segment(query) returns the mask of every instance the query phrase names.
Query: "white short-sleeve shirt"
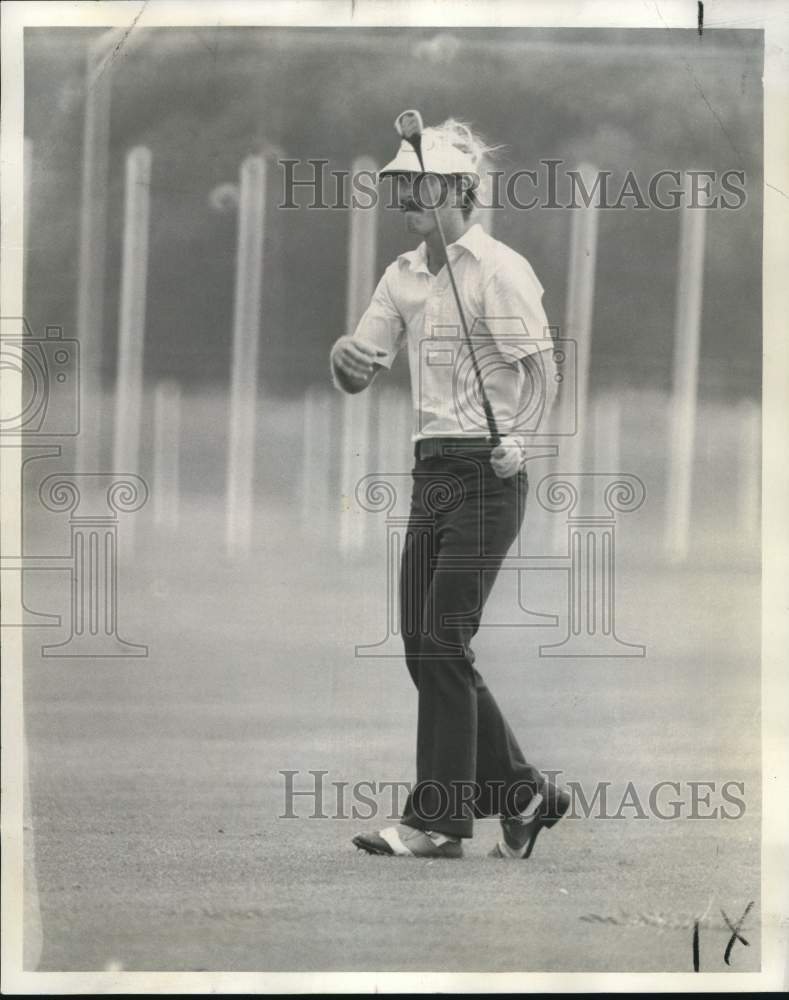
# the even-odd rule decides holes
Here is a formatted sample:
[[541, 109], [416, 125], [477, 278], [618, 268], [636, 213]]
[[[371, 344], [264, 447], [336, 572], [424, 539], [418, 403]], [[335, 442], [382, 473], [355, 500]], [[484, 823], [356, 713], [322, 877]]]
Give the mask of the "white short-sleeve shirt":
[[[434, 277], [427, 267], [427, 249], [424, 242], [417, 249], [400, 255], [385, 271], [353, 335], [357, 339], [386, 353], [377, 362], [389, 369], [401, 348], [407, 346], [413, 401], [413, 440], [430, 437], [488, 436], [476, 378], [445, 266]], [[518, 386], [512, 388], [520, 401], [516, 414], [505, 417], [497, 411], [496, 399], [490, 401], [503, 433], [532, 432], [546, 393], [534, 384], [535, 378], [555, 379], [551, 336], [542, 303], [543, 289], [527, 259], [487, 234], [477, 223], [447, 249], [482, 376], [506, 362]], [[511, 363], [531, 354], [540, 360], [527, 374], [523, 366]]]

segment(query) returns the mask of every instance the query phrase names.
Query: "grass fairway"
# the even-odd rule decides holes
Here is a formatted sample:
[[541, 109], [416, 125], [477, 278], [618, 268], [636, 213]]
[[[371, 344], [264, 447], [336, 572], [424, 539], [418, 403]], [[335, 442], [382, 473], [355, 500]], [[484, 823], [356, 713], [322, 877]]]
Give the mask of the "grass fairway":
[[[310, 819], [310, 800], [296, 800], [297, 819], [285, 819], [283, 770], [325, 770], [328, 781], [411, 780], [416, 701], [402, 659], [354, 658], [353, 646], [383, 637], [383, 569], [379, 560], [338, 568], [329, 550], [288, 543], [295, 527], [290, 509], [261, 510], [256, 546], [242, 566], [218, 558], [209, 539], [222, 537], [216, 509], [194, 504], [186, 509], [179, 538], [144, 545], [120, 567], [120, 620], [123, 637], [151, 646], [146, 660], [58, 660], [39, 656], [46, 629], [28, 631], [25, 688], [32, 813], [26, 848], [33, 855], [42, 940], [40, 970], [153, 970], [692, 971], [692, 919], [710, 906], [701, 928], [701, 970], [721, 971], [728, 936], [719, 908], [735, 922], [751, 899], [757, 901], [746, 926], [750, 947], [736, 945], [731, 958], [735, 972], [759, 969], [759, 788], [758, 576], [744, 572], [663, 571], [629, 562], [619, 573], [618, 627], [623, 638], [648, 645], [646, 659], [550, 660], [537, 656], [538, 643], [558, 640], [557, 630], [483, 627], [475, 645], [478, 665], [504, 707], [529, 757], [590, 789], [595, 781], [609, 781], [614, 813], [629, 780], [646, 803], [650, 787], [660, 780], [680, 782], [687, 812], [687, 781], [744, 781], [746, 810], [742, 819], [635, 819], [631, 808], [619, 819], [568, 819], [542, 836], [529, 863], [507, 863], [486, 858], [498, 832], [495, 820], [481, 822], [462, 862], [370, 858], [351, 847], [352, 833], [383, 820]], [[65, 613], [66, 588], [59, 574], [30, 574], [29, 606]], [[561, 609], [561, 583], [535, 572], [528, 583], [536, 610]], [[502, 576], [487, 609], [490, 622], [505, 614], [509, 596]]]

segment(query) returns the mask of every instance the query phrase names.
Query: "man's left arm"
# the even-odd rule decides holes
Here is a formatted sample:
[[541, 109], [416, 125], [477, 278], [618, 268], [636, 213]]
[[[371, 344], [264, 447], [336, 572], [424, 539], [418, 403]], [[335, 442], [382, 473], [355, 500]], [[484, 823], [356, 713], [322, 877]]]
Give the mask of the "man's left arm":
[[557, 398], [559, 385], [557, 376], [558, 372], [554, 357], [554, 349], [547, 346], [538, 352], [527, 355], [520, 360], [526, 371], [526, 377], [543, 394], [539, 402], [539, 418], [536, 433], [548, 433], [548, 422]]
[[[556, 399], [558, 386], [551, 334], [542, 304], [542, 287], [527, 262], [522, 258], [506, 267], [498, 268], [486, 287], [484, 325], [498, 351], [498, 364], [486, 366], [485, 387], [502, 439], [502, 447], [493, 451], [492, 463], [498, 475], [505, 479], [518, 470], [528, 436], [548, 433], [549, 416]], [[540, 394], [540, 398], [533, 398], [534, 393]]]
[[[549, 415], [557, 394], [553, 351], [540, 351], [508, 363], [504, 360], [484, 377], [485, 389], [496, 420], [501, 442], [491, 455], [491, 462], [496, 473], [500, 478], [509, 478], [517, 473], [525, 461], [525, 449], [528, 438], [535, 434], [547, 434]], [[524, 399], [523, 390], [524, 382], [543, 397], [538, 400]], [[524, 426], [520, 406], [528, 413], [528, 428]]]

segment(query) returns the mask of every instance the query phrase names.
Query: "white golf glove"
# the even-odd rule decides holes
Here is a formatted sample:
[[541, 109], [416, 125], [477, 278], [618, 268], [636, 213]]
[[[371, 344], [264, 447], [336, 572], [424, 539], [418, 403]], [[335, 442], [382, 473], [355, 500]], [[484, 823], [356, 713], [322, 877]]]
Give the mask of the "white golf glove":
[[491, 454], [491, 465], [497, 477], [507, 479], [515, 475], [524, 463], [525, 455], [522, 442], [519, 438], [511, 436], [504, 436]]

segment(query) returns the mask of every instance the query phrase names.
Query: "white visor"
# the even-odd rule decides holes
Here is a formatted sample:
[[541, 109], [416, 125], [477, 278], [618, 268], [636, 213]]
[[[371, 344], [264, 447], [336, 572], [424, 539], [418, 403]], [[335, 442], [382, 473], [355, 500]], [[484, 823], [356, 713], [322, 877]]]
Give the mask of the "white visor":
[[[443, 134], [427, 127], [422, 134], [422, 154], [426, 173], [445, 175], [466, 175], [480, 179], [476, 160], [470, 155], [451, 144]], [[379, 171], [378, 178], [388, 175], [402, 173], [421, 173], [422, 171], [416, 152], [410, 142], [403, 139], [395, 157]]]

